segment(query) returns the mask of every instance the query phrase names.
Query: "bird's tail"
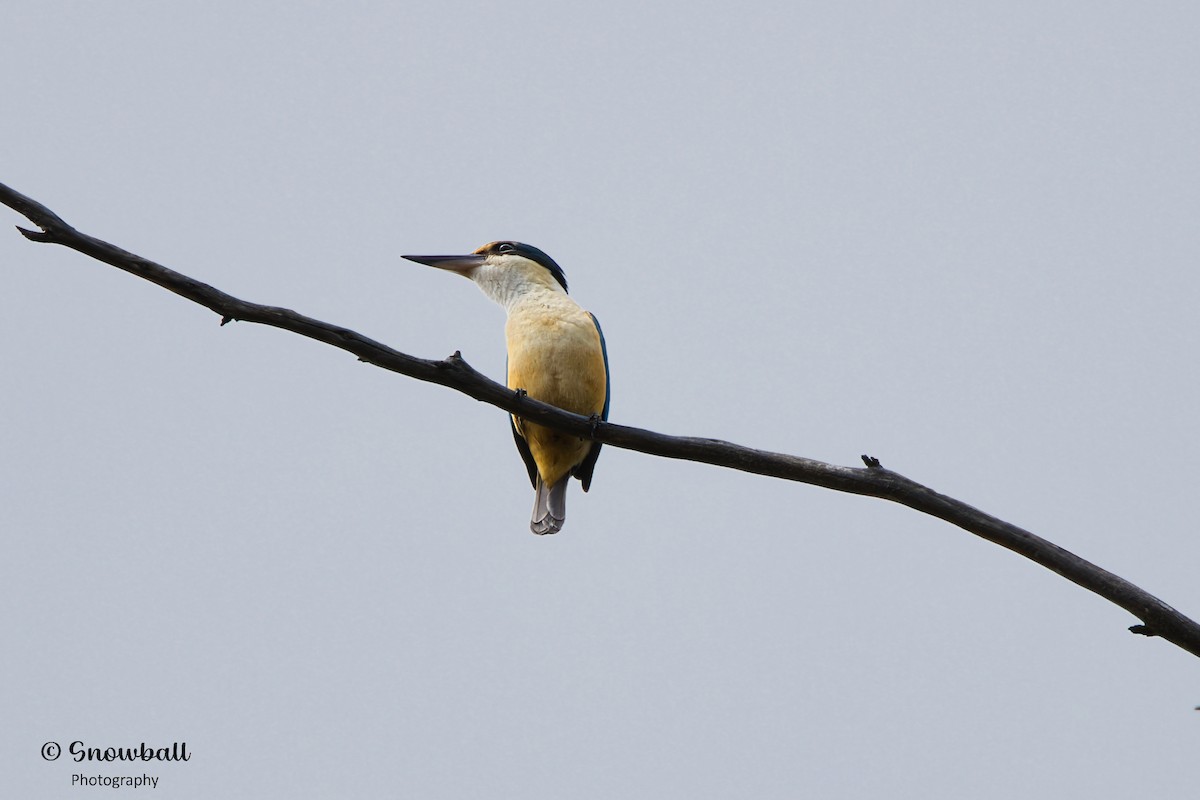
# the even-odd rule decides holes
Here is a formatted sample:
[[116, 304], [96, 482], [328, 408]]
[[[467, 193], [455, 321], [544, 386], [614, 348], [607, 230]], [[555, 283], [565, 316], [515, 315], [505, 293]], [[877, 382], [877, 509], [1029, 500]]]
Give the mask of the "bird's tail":
[[536, 483], [535, 501], [530, 526], [532, 532], [539, 535], [559, 533], [565, 521], [565, 504], [569, 475], [564, 475], [554, 486], [547, 486], [539, 474]]

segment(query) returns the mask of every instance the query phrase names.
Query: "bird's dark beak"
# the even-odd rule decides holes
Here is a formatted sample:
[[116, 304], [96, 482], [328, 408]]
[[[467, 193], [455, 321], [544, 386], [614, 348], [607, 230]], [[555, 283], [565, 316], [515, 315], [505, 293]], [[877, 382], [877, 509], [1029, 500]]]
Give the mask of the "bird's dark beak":
[[486, 260], [486, 256], [479, 254], [470, 254], [468, 255], [403, 255], [402, 258], [422, 264], [453, 272], [467, 277]]

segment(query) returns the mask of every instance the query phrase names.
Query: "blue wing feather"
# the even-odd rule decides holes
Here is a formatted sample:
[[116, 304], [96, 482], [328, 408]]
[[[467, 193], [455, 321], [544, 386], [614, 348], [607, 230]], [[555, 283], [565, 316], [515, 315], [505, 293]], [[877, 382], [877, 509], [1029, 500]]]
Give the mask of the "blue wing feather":
[[609, 365], [607, 353], [606, 341], [599, 323], [594, 314], [588, 313], [596, 327], [600, 340], [604, 365], [606, 386], [605, 401], [601, 416], [603, 420], [607, 421], [609, 415], [609, 411], [611, 396], [611, 389]]

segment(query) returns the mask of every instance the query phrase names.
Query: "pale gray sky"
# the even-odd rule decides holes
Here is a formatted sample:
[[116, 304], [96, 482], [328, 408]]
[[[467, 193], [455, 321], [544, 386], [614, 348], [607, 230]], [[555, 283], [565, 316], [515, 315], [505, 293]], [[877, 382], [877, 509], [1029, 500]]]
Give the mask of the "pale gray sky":
[[[7, 8], [0, 43], [6, 76], [1, 180], [47, 204], [79, 228], [252, 301], [288, 306], [429, 358], [456, 351], [493, 377], [503, 376], [503, 313], [467, 281], [401, 260], [400, 253], [462, 252], [499, 237], [535, 243], [564, 265], [575, 297], [603, 321], [613, 369], [613, 421], [857, 465], [859, 453], [1040, 534], [1132, 580], [1193, 617], [1200, 613], [1197, 483], [1200, 213], [1200, 10], [1192, 3], [450, 3], [66, 3]], [[588, 496], [572, 486], [565, 532], [543, 539], [527, 532], [532, 493], [502, 413], [444, 389], [388, 374], [313, 341], [241, 323], [219, 328], [214, 314], [74, 252], [24, 242], [2, 209], [0, 321], [4, 656], [0, 661], [1, 765], [13, 797], [75, 797], [70, 775], [158, 775], [157, 797], [918, 798], [1195, 797], [1200, 728], [1198, 661], [1172, 646], [1125, 633], [1131, 616], [1029, 562], [931, 518], [880, 501], [605, 448]], [[188, 741], [190, 763], [107, 766], [42, 761], [43, 742], [101, 746]]]

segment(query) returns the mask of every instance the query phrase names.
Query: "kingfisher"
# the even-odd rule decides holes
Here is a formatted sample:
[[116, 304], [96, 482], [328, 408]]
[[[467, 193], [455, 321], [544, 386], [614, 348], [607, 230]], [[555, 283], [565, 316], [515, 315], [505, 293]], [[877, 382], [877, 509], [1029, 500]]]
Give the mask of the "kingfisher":
[[[472, 280], [484, 293], [506, 309], [507, 386], [530, 397], [580, 415], [607, 420], [610, 402], [609, 368], [605, 340], [598, 320], [569, 297], [565, 272], [549, 255], [534, 246], [514, 241], [491, 242], [466, 255], [404, 255], [404, 259], [456, 273]], [[558, 533], [564, 524], [567, 485], [571, 477], [576, 477], [588, 492], [601, 444], [523, 420], [514, 415], [509, 417], [513, 436], [535, 491], [530, 528], [537, 535]]]

